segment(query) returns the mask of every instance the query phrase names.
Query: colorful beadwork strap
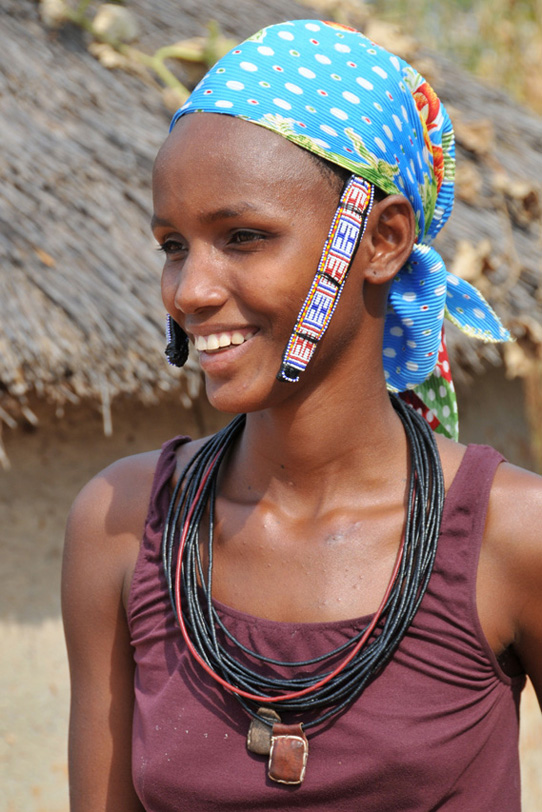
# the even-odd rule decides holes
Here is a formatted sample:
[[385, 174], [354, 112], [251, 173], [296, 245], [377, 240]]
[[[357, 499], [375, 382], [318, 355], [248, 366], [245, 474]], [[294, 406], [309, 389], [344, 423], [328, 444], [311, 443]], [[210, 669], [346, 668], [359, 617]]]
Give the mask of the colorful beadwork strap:
[[365, 230], [367, 219], [372, 207], [374, 195], [374, 187], [368, 181], [353, 175], [347, 183], [332, 223], [313, 282], [300, 312], [284, 353], [280, 369], [277, 375], [277, 380], [295, 383], [299, 380], [299, 376], [306, 368], [318, 344], [325, 332], [339, 300], [349, 269], [351, 261]]

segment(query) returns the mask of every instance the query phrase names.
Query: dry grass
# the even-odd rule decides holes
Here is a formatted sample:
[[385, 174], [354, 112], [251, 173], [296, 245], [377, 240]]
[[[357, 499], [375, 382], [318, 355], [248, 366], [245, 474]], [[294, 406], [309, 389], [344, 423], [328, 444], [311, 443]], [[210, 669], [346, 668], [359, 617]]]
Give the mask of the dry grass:
[[433, 50], [439, 50], [480, 78], [507, 90], [511, 95], [537, 112], [542, 114], [542, 0], [376, 0], [366, 6], [378, 16], [397, 23], [403, 31], [414, 36]]

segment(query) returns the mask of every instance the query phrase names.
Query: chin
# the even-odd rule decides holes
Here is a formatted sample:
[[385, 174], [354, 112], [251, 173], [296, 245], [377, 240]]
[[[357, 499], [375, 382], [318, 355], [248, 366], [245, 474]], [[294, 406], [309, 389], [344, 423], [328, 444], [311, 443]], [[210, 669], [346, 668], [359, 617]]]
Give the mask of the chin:
[[269, 375], [267, 382], [255, 381], [248, 385], [230, 380], [226, 382], [221, 382], [205, 377], [205, 386], [207, 398], [210, 404], [219, 411], [228, 414], [237, 414], [255, 412], [271, 408], [283, 402], [289, 393], [287, 386], [277, 381], [273, 375]]

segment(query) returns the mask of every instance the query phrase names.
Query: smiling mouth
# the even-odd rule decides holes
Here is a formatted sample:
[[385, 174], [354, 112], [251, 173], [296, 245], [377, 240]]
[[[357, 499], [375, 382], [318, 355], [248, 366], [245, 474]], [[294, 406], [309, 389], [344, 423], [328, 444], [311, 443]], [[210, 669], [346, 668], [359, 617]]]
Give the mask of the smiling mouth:
[[228, 348], [231, 346], [238, 346], [244, 343], [253, 337], [256, 332], [251, 332], [244, 335], [237, 330], [232, 332], [222, 332], [205, 336], [196, 336], [194, 342], [196, 350], [200, 352], [217, 352]]

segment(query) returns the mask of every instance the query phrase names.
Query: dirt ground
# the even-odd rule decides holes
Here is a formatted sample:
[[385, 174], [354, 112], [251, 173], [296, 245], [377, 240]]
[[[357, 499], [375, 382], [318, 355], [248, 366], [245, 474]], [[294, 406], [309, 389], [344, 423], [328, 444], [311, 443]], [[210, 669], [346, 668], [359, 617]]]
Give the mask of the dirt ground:
[[[12, 463], [12, 472], [0, 474], [0, 544], [3, 580], [0, 595], [0, 649], [3, 658], [0, 673], [0, 812], [64, 812], [68, 811], [66, 747], [69, 689], [67, 668], [60, 617], [59, 586], [63, 528], [68, 507], [80, 486], [95, 472], [117, 457], [157, 446], [176, 433], [195, 433], [211, 427], [216, 418], [205, 410], [196, 422], [190, 415], [179, 415], [179, 407], [175, 405], [149, 409], [134, 405], [114, 411], [114, 433], [112, 438], [104, 438], [99, 415], [90, 409], [72, 408], [60, 422], [45, 414], [39, 431], [15, 432], [3, 438]], [[524, 812], [542, 812], [542, 718], [531, 689], [524, 695], [521, 747], [524, 791]]]

